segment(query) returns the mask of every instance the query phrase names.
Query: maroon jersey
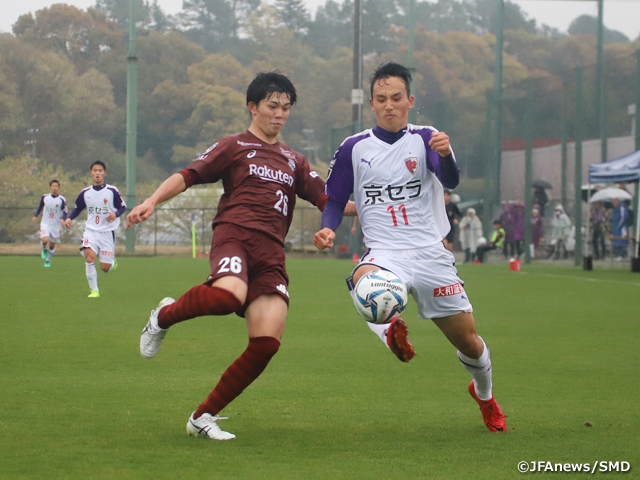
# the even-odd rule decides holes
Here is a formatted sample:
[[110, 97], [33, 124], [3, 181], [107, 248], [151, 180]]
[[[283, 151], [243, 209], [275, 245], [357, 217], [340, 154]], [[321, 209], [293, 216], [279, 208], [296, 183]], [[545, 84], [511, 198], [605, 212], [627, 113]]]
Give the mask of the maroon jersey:
[[284, 143], [267, 144], [248, 131], [242, 133], [222, 138], [181, 172], [185, 178], [188, 187], [194, 184], [212, 183], [222, 180], [224, 189], [213, 224], [230, 223], [246, 228], [261, 231], [283, 244], [291, 223], [296, 199], [296, 195], [323, 209], [327, 199], [324, 193], [324, 182], [316, 172], [312, 171], [305, 157], [289, 148]]

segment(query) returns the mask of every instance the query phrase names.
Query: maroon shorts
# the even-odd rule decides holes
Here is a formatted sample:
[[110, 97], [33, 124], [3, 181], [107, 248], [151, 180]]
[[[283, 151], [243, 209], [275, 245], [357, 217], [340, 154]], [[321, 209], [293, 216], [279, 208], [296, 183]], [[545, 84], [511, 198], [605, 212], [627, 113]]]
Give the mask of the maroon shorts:
[[256, 230], [246, 229], [236, 225], [227, 223], [222, 223], [215, 226], [210, 256], [211, 273], [205, 284], [211, 285], [217, 279], [231, 275], [242, 279], [248, 286], [248, 292], [246, 302], [236, 314], [243, 317], [248, 305], [259, 296], [265, 294], [279, 294], [289, 305], [288, 284], [288, 278], [285, 267], [285, 255], [283, 246], [272, 238]]

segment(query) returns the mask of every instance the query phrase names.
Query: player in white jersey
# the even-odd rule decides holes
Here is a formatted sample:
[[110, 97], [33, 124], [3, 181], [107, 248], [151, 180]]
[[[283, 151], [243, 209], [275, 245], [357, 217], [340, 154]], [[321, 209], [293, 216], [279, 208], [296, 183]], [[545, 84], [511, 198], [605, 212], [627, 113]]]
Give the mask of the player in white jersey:
[[82, 190], [76, 201], [75, 207], [66, 220], [66, 228], [71, 228], [73, 220], [86, 208], [88, 215], [82, 241], [81, 251], [85, 259], [85, 264], [86, 275], [91, 291], [89, 298], [100, 298], [95, 264], [96, 258], [99, 257], [101, 270], [106, 273], [116, 268], [118, 264], [115, 260], [115, 246], [116, 242], [115, 231], [120, 224], [120, 216], [126, 211], [126, 206], [116, 187], [104, 183], [106, 172], [105, 163], [97, 161], [90, 166], [90, 174], [93, 181], [93, 185]]
[[31, 221], [32, 223], [36, 222], [39, 215], [42, 211], [42, 217], [40, 225], [41, 250], [41, 257], [44, 261], [44, 267], [50, 267], [52, 258], [55, 253], [56, 244], [60, 244], [60, 228], [64, 220], [66, 220], [68, 211], [66, 199], [58, 193], [60, 185], [59, 181], [55, 179], [50, 181], [50, 193], [42, 196], [38, 207]]
[[[371, 78], [371, 105], [377, 120], [377, 126], [346, 139], [335, 154], [326, 186], [329, 199], [322, 216], [322, 229], [315, 234], [314, 243], [320, 250], [331, 246], [347, 200], [353, 194], [368, 250], [363, 256], [349, 281], [351, 287], [366, 273], [378, 269], [389, 270], [402, 279], [418, 304], [419, 317], [431, 319], [457, 349], [458, 358], [473, 378], [467, 389], [480, 407], [485, 425], [493, 432], [506, 432], [505, 418], [492, 393], [492, 375], [489, 349], [477, 334], [471, 305], [455, 267], [455, 259], [442, 243], [450, 228], [444, 204], [443, 187], [455, 188], [459, 182], [459, 171], [450, 144], [448, 135], [433, 128], [408, 124], [408, 114], [414, 100], [410, 93], [411, 73], [404, 66], [388, 62], [378, 67]], [[367, 324], [401, 361], [408, 362], [416, 353], [407, 337], [408, 330], [404, 321], [397, 318], [385, 325]]]

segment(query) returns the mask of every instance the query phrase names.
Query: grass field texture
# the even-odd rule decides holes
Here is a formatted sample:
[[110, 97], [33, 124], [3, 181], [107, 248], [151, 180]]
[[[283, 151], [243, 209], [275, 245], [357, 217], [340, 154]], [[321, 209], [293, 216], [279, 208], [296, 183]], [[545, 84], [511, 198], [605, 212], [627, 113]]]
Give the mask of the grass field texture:
[[178, 296], [208, 276], [208, 262], [181, 258], [120, 258], [118, 271], [99, 275], [101, 299], [90, 299], [81, 257], [55, 257], [49, 270], [38, 257], [0, 257], [0, 478], [139, 479], [509, 479], [532, 475], [536, 478], [587, 478], [585, 474], [541, 473], [521, 475], [516, 468], [519, 461], [549, 461], [555, 463], [631, 462], [631, 472], [605, 475], [609, 478], [632, 478], [640, 471], [640, 275], [623, 271], [583, 271], [574, 267], [524, 266], [522, 272], [509, 272], [507, 265], [459, 266], [475, 311], [477, 327], [492, 351], [494, 392], [506, 414], [509, 430], [507, 434], [491, 434], [483, 425], [477, 406], [465, 390], [470, 379], [451, 347], [430, 320], [418, 320], [413, 302], [404, 315], [418, 355], [408, 364], [401, 364], [377, 339], [355, 313], [344, 282], [354, 264], [331, 259], [289, 259], [291, 306], [281, 349], [262, 376], [223, 412], [222, 428], [238, 435], [236, 441], [216, 442], [187, 437], [184, 427], [190, 414], [215, 385], [222, 372], [244, 350], [247, 341], [244, 321], [236, 316], [200, 318], [172, 327], [157, 358], [144, 360], [138, 350], [139, 335], [151, 310], [163, 296]]

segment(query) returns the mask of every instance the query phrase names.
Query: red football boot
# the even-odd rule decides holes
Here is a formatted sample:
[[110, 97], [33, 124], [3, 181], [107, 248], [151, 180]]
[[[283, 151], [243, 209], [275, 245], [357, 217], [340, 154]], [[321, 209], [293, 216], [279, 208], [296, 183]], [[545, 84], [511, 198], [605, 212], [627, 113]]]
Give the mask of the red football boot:
[[387, 343], [393, 353], [403, 362], [409, 362], [415, 355], [415, 351], [407, 337], [408, 333], [408, 328], [405, 322], [399, 318], [394, 318], [390, 323], [387, 332]]
[[484, 423], [489, 430], [493, 432], [506, 432], [507, 430], [505, 417], [500, 407], [493, 396], [490, 400], [482, 400], [476, 395], [474, 381], [472, 380], [468, 388], [469, 392], [479, 405], [483, 418]]

